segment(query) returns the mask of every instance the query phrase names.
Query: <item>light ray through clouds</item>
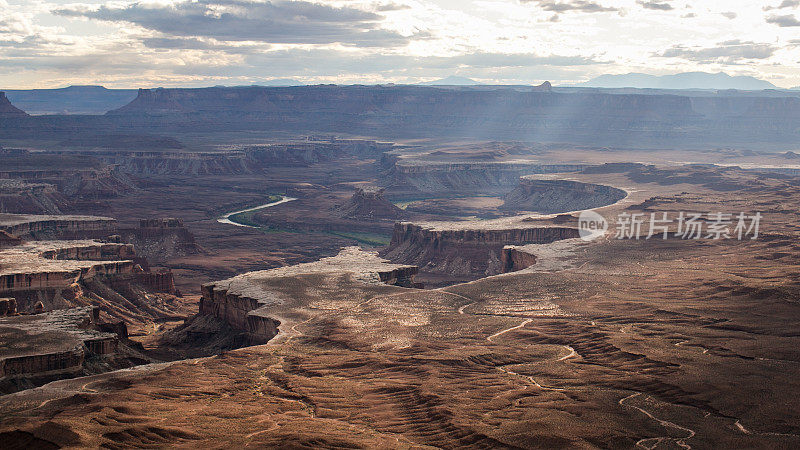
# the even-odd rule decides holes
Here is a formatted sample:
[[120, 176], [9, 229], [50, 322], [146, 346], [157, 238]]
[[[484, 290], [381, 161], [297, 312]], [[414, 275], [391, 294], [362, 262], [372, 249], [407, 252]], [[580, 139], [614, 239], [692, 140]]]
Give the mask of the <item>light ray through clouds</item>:
[[416, 83], [458, 74], [485, 83], [507, 84], [578, 83], [602, 74], [639, 72], [657, 75], [694, 71], [754, 76], [784, 87], [800, 86], [800, 1], [709, 0], [691, 3], [686, 0], [273, 0], [117, 0], [112, 2], [55, 0], [0, 0], [0, 86], [7, 88], [55, 87], [73, 84], [103, 84], [111, 87], [204, 86], [218, 84], [255, 84], [275, 78], [291, 78], [307, 83]]

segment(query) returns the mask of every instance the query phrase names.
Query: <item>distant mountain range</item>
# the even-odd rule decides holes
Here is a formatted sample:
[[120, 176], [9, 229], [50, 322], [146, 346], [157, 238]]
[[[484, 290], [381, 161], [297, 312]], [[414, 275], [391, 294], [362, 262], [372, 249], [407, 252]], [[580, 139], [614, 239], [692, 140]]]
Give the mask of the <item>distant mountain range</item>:
[[640, 73], [631, 73], [619, 75], [602, 75], [578, 86], [585, 87], [612, 88], [672, 89], [699, 89], [722, 90], [728, 89], [751, 90], [778, 89], [772, 83], [749, 76], [733, 76], [723, 73], [685, 72], [672, 75], [657, 76]]

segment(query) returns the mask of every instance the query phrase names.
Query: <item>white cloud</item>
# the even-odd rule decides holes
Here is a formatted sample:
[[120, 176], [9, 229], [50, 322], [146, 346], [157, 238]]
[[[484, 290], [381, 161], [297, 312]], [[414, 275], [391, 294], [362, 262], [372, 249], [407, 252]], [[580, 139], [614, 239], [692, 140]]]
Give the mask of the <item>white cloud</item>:
[[0, 0], [0, 86], [7, 88], [93, 83], [132, 87], [160, 85], [233, 84], [277, 77], [293, 77], [312, 82], [407, 82], [456, 74], [491, 82], [576, 82], [604, 73], [642, 72], [660, 74], [688, 71], [703, 71], [753, 75], [787, 86], [800, 85], [800, 48], [795, 43], [799, 0], [778, 0], [766, 7], [747, 0], [708, 0], [701, 6], [675, 0], [319, 0], [299, 1], [277, 0], [159, 0], [70, 4], [68, 0]]

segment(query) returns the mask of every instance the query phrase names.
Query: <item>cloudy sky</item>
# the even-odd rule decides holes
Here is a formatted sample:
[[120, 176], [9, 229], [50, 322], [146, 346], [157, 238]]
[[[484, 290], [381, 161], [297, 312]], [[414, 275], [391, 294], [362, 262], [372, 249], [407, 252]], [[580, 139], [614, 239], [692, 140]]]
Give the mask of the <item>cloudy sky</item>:
[[800, 0], [531, 0], [340, 0], [336, 1], [184, 0], [111, 1], [77, 3], [65, 0], [0, 0], [0, 88], [60, 87], [75, 84], [100, 84], [110, 87], [194, 86], [256, 84], [272, 79], [289, 78], [309, 83], [413, 83], [457, 75], [489, 83], [537, 84], [547, 79], [557, 84], [577, 83], [605, 73], [643, 72], [658, 75], [689, 71], [721, 72], [759, 77], [782, 87], [800, 86]]

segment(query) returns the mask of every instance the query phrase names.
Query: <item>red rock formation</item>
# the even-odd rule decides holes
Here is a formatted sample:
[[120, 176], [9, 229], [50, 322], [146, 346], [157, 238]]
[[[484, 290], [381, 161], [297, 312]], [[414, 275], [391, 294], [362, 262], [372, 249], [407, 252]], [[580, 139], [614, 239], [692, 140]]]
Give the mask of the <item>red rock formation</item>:
[[419, 266], [425, 272], [462, 276], [481, 276], [502, 273], [506, 267], [503, 262], [503, 248], [508, 245], [519, 245], [550, 242], [579, 237], [577, 228], [555, 227], [542, 227], [499, 229], [432, 229], [411, 223], [397, 223], [395, 227], [391, 243], [381, 255], [394, 262]]
[[252, 313], [263, 305], [256, 299], [231, 293], [226, 290], [219, 289], [213, 284], [202, 285], [202, 297], [200, 303], [200, 314], [214, 316], [224, 320], [233, 328], [247, 332], [250, 337], [250, 345], [262, 344], [267, 342], [278, 334], [279, 320], [260, 314]]
[[537, 258], [532, 254], [519, 250], [513, 246], [507, 246], [503, 248], [501, 261], [504, 273], [514, 272], [528, 268], [536, 264]]
[[533, 211], [548, 214], [583, 210], [596, 208], [609, 205], [625, 198], [628, 194], [623, 190], [609, 186], [562, 180], [539, 180], [523, 178], [515, 189], [505, 196], [505, 202], [499, 209], [517, 211]]
[[116, 233], [116, 219], [100, 217], [78, 216], [17, 215], [13, 214], [0, 214], [0, 230], [21, 238], [40, 237], [44, 236], [71, 239], [103, 237]]
[[351, 219], [358, 219], [370, 221], [385, 219], [396, 220], [405, 218], [408, 215], [402, 210], [384, 198], [384, 189], [372, 190], [358, 188], [351, 198], [339, 211], [340, 217]]
[[138, 228], [119, 228], [118, 233], [121, 241], [132, 243], [136, 249], [137, 254], [156, 263], [160, 263], [171, 257], [197, 254], [203, 251], [196, 242], [194, 235], [185, 227], [182, 220], [177, 218], [140, 219]]
[[414, 277], [418, 271], [417, 267], [402, 265], [390, 264], [373, 253], [366, 253], [355, 247], [342, 249], [339, 255], [314, 262], [265, 271], [248, 273], [230, 279], [203, 285], [199, 314], [219, 318], [235, 329], [246, 332], [252, 344], [265, 343], [277, 335], [281, 321], [274, 313], [274, 307], [282, 303], [269, 288], [260, 286], [267, 281], [282, 280], [297, 276], [316, 275], [326, 275], [343, 276], [368, 285], [382, 283], [405, 287], [414, 287]]
[[[9, 344], [0, 348], [0, 392], [6, 393], [55, 380], [90, 374], [135, 365], [137, 362], [117, 353], [121, 345], [120, 336], [116, 333], [103, 332], [99, 319], [99, 309], [91, 307], [83, 307], [14, 317], [0, 318], [0, 339]], [[95, 359], [91, 364], [86, 364], [89, 358]]]

